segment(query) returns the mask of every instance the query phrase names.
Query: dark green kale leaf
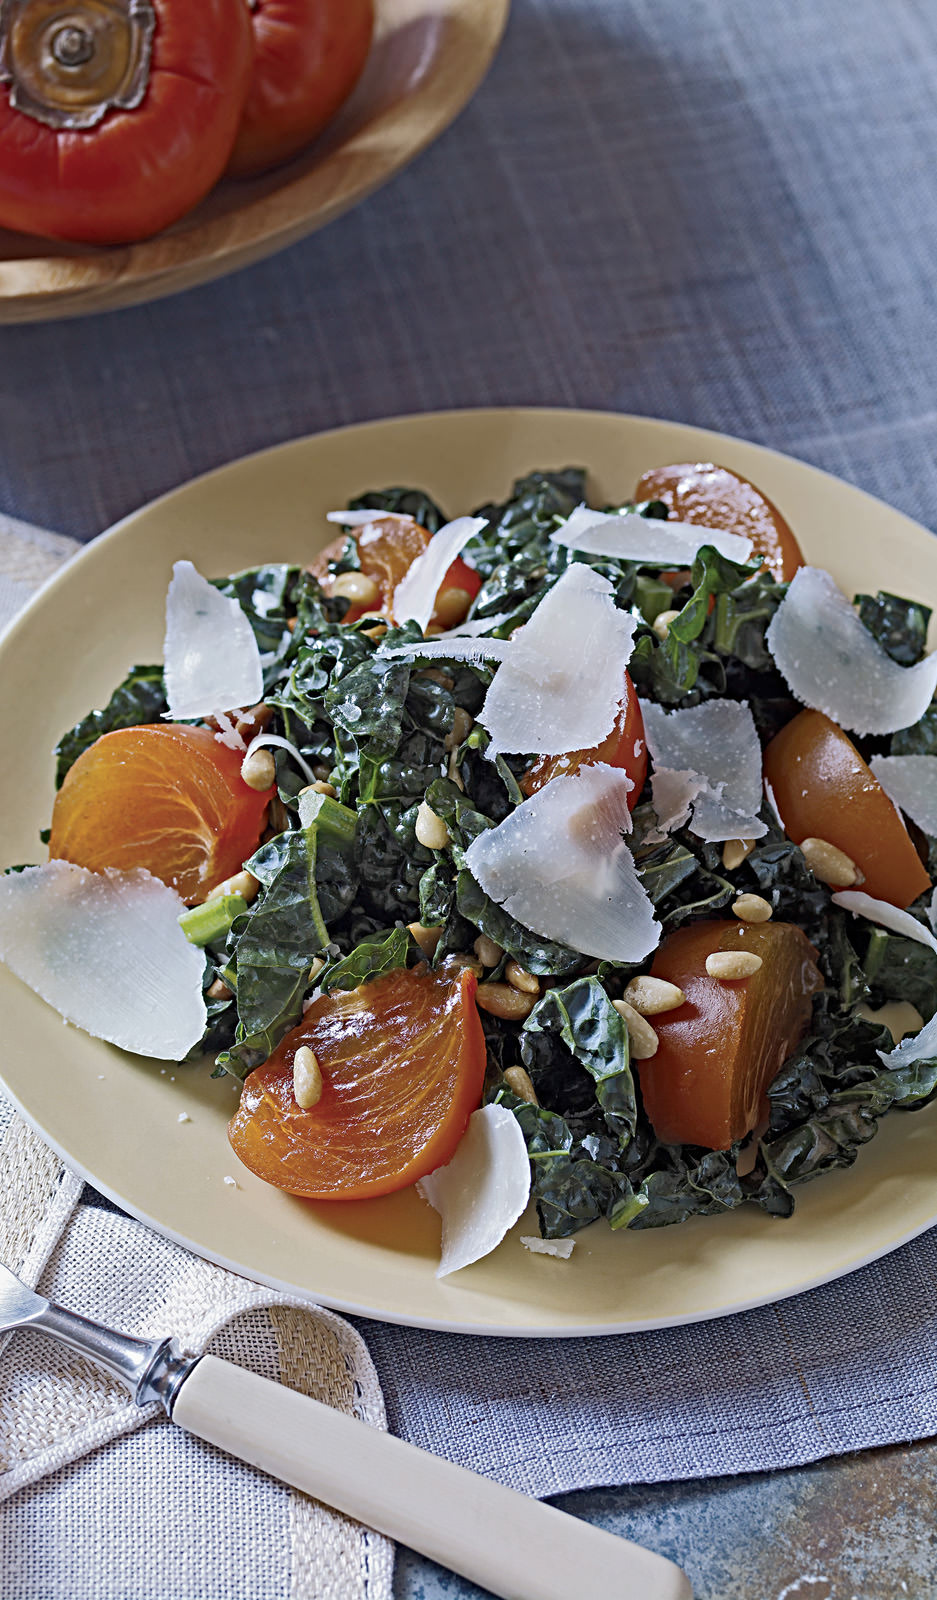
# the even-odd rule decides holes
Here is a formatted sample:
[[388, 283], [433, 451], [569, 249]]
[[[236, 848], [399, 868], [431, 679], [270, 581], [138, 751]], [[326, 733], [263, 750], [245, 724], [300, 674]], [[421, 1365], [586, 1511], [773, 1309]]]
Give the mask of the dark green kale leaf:
[[263, 845], [247, 863], [247, 868], [260, 882], [263, 890], [249, 911], [235, 920], [229, 936], [227, 958], [237, 997], [238, 1025], [235, 1045], [217, 1063], [239, 1078], [268, 1057], [286, 1031], [300, 1019], [303, 998], [314, 958], [330, 941], [318, 900], [316, 880], [317, 839], [314, 827], [280, 834]]
[[349, 510], [372, 510], [385, 513], [398, 513], [410, 516], [433, 535], [449, 520], [436, 503], [423, 491], [411, 488], [397, 487], [379, 491], [370, 491], [357, 497], [349, 502]]
[[397, 968], [406, 966], [410, 947], [409, 935], [405, 929], [394, 928], [386, 932], [377, 932], [360, 941], [349, 954], [333, 961], [320, 973], [317, 982], [323, 993], [333, 989], [350, 990], [384, 975]]
[[671, 1225], [699, 1215], [714, 1215], [736, 1208], [744, 1199], [736, 1165], [736, 1151], [709, 1151], [690, 1146], [661, 1147], [657, 1151], [654, 1168], [637, 1183], [633, 1174], [635, 1199], [645, 1202], [639, 1207], [632, 1205], [610, 1218], [613, 1227], [627, 1227], [637, 1230]]
[[59, 789], [70, 768], [82, 753], [104, 734], [119, 729], [158, 722], [167, 709], [162, 666], [135, 666], [114, 692], [105, 708], [88, 713], [71, 731], [63, 736], [54, 750], [56, 761], [55, 785]]
[[933, 701], [919, 722], [894, 734], [891, 741], [891, 753], [895, 755], [937, 755], [937, 701]]
[[860, 594], [855, 597], [861, 621], [889, 656], [901, 666], [911, 666], [921, 660], [926, 651], [927, 631], [932, 611], [928, 607], [880, 590], [875, 596]]
[[915, 1006], [927, 1022], [937, 1011], [937, 956], [929, 946], [875, 927], [871, 931], [863, 960], [863, 969], [875, 1003], [880, 1004], [887, 1000], [905, 1000]]
[[637, 1113], [626, 1026], [596, 977], [582, 977], [563, 988], [551, 988], [544, 994], [522, 1026], [520, 1040], [521, 1059], [530, 1074], [542, 1104], [563, 1106], [569, 1103], [566, 1083], [570, 1075], [585, 1072], [591, 1081], [591, 1090], [602, 1112], [606, 1125], [624, 1150], [636, 1130]]

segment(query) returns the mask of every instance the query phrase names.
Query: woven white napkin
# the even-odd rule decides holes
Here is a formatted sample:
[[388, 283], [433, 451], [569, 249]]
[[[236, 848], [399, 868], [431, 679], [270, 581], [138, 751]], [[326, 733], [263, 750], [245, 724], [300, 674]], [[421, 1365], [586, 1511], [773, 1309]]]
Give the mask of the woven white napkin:
[[[190, 1437], [163, 1418], [158, 1407], [136, 1408], [113, 1380], [37, 1333], [19, 1332], [0, 1342], [0, 1595], [6, 1600], [253, 1600], [391, 1600], [392, 1548], [385, 1539]], [[0, 1098], [0, 1258], [29, 1284], [77, 1311], [141, 1336], [173, 1333], [192, 1351], [208, 1349], [383, 1428], [386, 1423], [381, 1387], [364, 1343], [346, 1321], [297, 1299], [268, 1290], [194, 1257], [125, 1216], [79, 1202], [83, 1185]], [[0, 629], [76, 547], [70, 540], [0, 518]]]

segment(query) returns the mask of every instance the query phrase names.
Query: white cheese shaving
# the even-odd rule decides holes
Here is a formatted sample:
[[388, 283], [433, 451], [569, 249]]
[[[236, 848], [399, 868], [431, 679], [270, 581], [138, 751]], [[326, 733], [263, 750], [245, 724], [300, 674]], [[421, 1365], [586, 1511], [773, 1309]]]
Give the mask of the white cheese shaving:
[[137, 1054], [180, 1061], [203, 1035], [207, 1012], [202, 995], [204, 952], [188, 942], [177, 920], [186, 907], [176, 892], [143, 870], [94, 872], [56, 859], [44, 865], [0, 878], [0, 957], [14, 973], [65, 1018], [91, 1034]]
[[416, 520], [412, 515], [400, 512], [375, 509], [348, 509], [341, 511], [333, 511], [326, 513], [326, 521], [348, 527], [359, 527], [368, 526], [376, 522], [393, 520], [411, 524]]
[[937, 953], [937, 939], [932, 931], [918, 921], [910, 912], [898, 908], [885, 901], [873, 897], [860, 890], [843, 890], [831, 895], [832, 901], [842, 908], [905, 937], [928, 946]]
[[531, 1253], [565, 1260], [569, 1259], [577, 1241], [573, 1238], [557, 1239], [546, 1239], [536, 1236], [521, 1236], [520, 1241], [521, 1245]]
[[646, 836], [649, 843], [661, 842], [671, 833], [685, 824], [698, 796], [706, 790], [706, 780], [699, 773], [689, 770], [677, 770], [661, 766], [655, 769], [652, 776], [652, 803], [658, 819], [658, 826]]
[[815, 567], [799, 568], [767, 631], [766, 640], [778, 668], [797, 700], [824, 713], [841, 727], [862, 734], [895, 732], [918, 721], [932, 700], [937, 684], [937, 651], [913, 667], [903, 667], [894, 662], [872, 636], [828, 572]]
[[386, 658], [415, 657], [419, 659], [441, 658], [455, 661], [466, 660], [478, 666], [489, 660], [500, 662], [507, 659], [513, 647], [513, 642], [508, 640], [467, 635], [463, 632], [457, 633], [445, 633], [420, 642], [386, 648], [379, 646], [378, 653]]
[[581, 768], [577, 773], [555, 778], [515, 809], [502, 823], [476, 837], [465, 854], [465, 862], [486, 893], [526, 927], [592, 957], [631, 963], [641, 961], [658, 945], [661, 929], [623, 836], [632, 827], [627, 798], [632, 784], [623, 771], [599, 763]]
[[727, 558], [740, 563], [748, 562], [752, 552], [752, 541], [746, 537], [701, 525], [644, 517], [634, 512], [601, 514], [581, 504], [551, 536], [552, 542], [588, 553], [644, 564], [679, 569], [692, 566], [699, 549], [710, 544]]
[[893, 803], [898, 806], [928, 835], [937, 835], [937, 757], [926, 755], [909, 755], [905, 756], [874, 756], [870, 763], [871, 771]]
[[214, 714], [219, 729], [215, 734], [215, 739], [229, 748], [246, 753], [246, 743], [237, 726], [227, 712], [219, 711]]
[[937, 1013], [933, 1018], [915, 1034], [905, 1038], [889, 1052], [879, 1050], [877, 1053], [885, 1065], [890, 1068], [903, 1066], [918, 1060], [929, 1060], [937, 1058]]
[[[684, 806], [692, 802], [693, 812], [689, 827], [698, 837], [711, 842], [762, 837], [767, 826], [757, 818], [762, 792], [762, 750], [748, 703], [710, 700], [691, 708], [667, 712], [653, 702], [640, 701], [648, 747], [654, 766], [652, 790], [661, 828], [666, 828], [665, 818], [672, 809], [678, 817]], [[660, 790], [662, 806], [658, 807], [659, 781], [665, 771], [669, 774]], [[698, 780], [696, 794], [689, 793]]]
[[190, 720], [254, 704], [262, 698], [263, 678], [259, 650], [249, 622], [236, 600], [222, 595], [188, 560], [175, 563], [167, 597], [164, 654], [164, 671], [170, 720]]
[[442, 1254], [435, 1276], [444, 1277], [483, 1258], [496, 1248], [524, 1211], [530, 1192], [530, 1165], [525, 1138], [515, 1115], [504, 1107], [494, 1103], [474, 1112], [450, 1162], [419, 1181], [416, 1189], [442, 1216]]
[[423, 553], [413, 561], [407, 572], [394, 591], [392, 605], [394, 621], [399, 625], [413, 619], [425, 631], [435, 608], [436, 598], [448, 569], [467, 543], [487, 525], [487, 519], [464, 516], [456, 519], [438, 530]]
[[492, 735], [487, 753], [492, 760], [499, 751], [554, 754], [596, 747], [609, 735], [626, 692], [625, 673], [632, 652], [636, 620], [616, 606], [612, 584], [587, 565], [572, 563], [537, 607], [512, 643], [513, 647], [495, 676], [478, 719]]

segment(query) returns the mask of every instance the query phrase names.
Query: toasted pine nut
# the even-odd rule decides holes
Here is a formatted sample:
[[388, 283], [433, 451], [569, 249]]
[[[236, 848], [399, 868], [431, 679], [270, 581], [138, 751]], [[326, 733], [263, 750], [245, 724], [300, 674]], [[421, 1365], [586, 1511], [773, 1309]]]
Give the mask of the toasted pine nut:
[[212, 888], [206, 897], [207, 902], [228, 894], [239, 895], [248, 902], [253, 901], [260, 889], [260, 881], [245, 869]]
[[525, 1068], [519, 1065], [506, 1068], [504, 1075], [505, 1080], [512, 1092], [520, 1099], [534, 1105], [539, 1105], [539, 1101], [531, 1079]]
[[227, 1000], [233, 998], [233, 992], [221, 978], [216, 978], [209, 987], [207, 991], [208, 998], [214, 1000]]
[[773, 914], [773, 908], [767, 900], [758, 894], [746, 893], [739, 896], [733, 903], [731, 908], [735, 916], [745, 923], [764, 923], [771, 919]]
[[452, 627], [464, 620], [472, 601], [472, 596], [461, 587], [446, 587], [438, 593], [434, 610], [434, 619], [445, 628]]
[[274, 712], [272, 707], [263, 702], [259, 702], [253, 706], [239, 713], [235, 719], [237, 730], [247, 742], [258, 733], [266, 730], [272, 720]]
[[668, 1012], [684, 1004], [686, 999], [684, 992], [676, 985], [668, 981], [649, 975], [640, 975], [629, 981], [624, 991], [623, 998], [636, 1012], [645, 1017]]
[[449, 757], [447, 773], [449, 780], [455, 784], [463, 793], [465, 786], [461, 776], [458, 760], [458, 753], [457, 749], [452, 749], [449, 753]]
[[407, 930], [418, 945], [428, 960], [432, 960], [443, 931], [441, 926], [432, 927], [424, 925], [418, 922], [414, 922], [407, 925]]
[[716, 951], [707, 957], [705, 964], [707, 975], [721, 981], [734, 981], [747, 978], [759, 971], [763, 964], [762, 958], [753, 952], [742, 950]]
[[256, 791], [266, 790], [272, 786], [276, 777], [275, 758], [269, 749], [261, 747], [248, 754], [241, 764], [240, 775], [246, 785]]
[[314, 980], [324, 969], [327, 963], [323, 957], [315, 956], [310, 964], [309, 975], [309, 979]]
[[722, 862], [727, 871], [734, 871], [745, 861], [755, 848], [755, 840], [730, 839], [725, 842], [722, 853]]
[[473, 726], [473, 718], [463, 707], [456, 707], [453, 720], [453, 725], [444, 742], [444, 748], [448, 751], [455, 750], [467, 737]]
[[451, 676], [435, 668], [423, 668], [414, 674], [415, 678], [433, 681], [445, 689], [450, 690], [454, 689], [454, 681]]
[[323, 1090], [322, 1074], [315, 1054], [310, 1047], [303, 1045], [296, 1050], [293, 1060], [293, 1094], [297, 1104], [303, 1109], [309, 1109], [315, 1106], [321, 1098]]
[[440, 850], [446, 847], [450, 841], [449, 831], [444, 820], [437, 815], [424, 799], [418, 807], [415, 829], [416, 839], [423, 846], [432, 850]]
[[482, 979], [483, 971], [482, 964], [474, 954], [467, 952], [455, 952], [446, 957], [446, 963], [454, 970], [467, 969], [473, 971], [478, 979]]
[[504, 954], [503, 948], [484, 934], [480, 934], [474, 943], [474, 952], [484, 967], [492, 968], [497, 966]]
[[857, 880], [858, 874], [855, 862], [844, 852], [826, 840], [814, 837], [808, 837], [802, 841], [800, 847], [808, 868], [818, 880], [837, 889], [851, 887]]
[[332, 597], [348, 599], [354, 606], [372, 607], [378, 599], [380, 592], [376, 583], [365, 574], [357, 571], [349, 571], [336, 576], [332, 584], [331, 591]]
[[656, 1054], [659, 1042], [657, 1033], [651, 1025], [627, 1000], [614, 1000], [613, 1005], [625, 1022], [631, 1055], [638, 1060], [650, 1059]]
[[505, 977], [512, 987], [522, 992], [539, 996], [540, 988], [539, 980], [536, 976], [525, 969], [516, 961], [512, 959], [507, 962], [505, 969]]
[[669, 609], [658, 613], [652, 624], [652, 630], [662, 642], [668, 637], [671, 624], [675, 621], [680, 614], [679, 610]]
[[504, 1020], [520, 1021], [525, 1019], [531, 1012], [536, 1002], [536, 996], [515, 989], [507, 983], [479, 983], [475, 996], [477, 1004], [488, 1013]]
[[305, 786], [300, 792], [300, 794], [311, 792], [325, 795], [333, 799], [337, 798], [338, 792], [334, 786], [327, 781], [317, 779], [314, 783]]

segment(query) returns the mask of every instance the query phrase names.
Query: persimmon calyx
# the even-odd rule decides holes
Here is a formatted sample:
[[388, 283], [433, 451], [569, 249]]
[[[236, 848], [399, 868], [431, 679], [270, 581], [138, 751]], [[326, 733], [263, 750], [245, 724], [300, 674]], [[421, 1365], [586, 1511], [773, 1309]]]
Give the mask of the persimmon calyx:
[[150, 0], [75, 0], [65, 9], [58, 0], [0, 0], [0, 83], [9, 84], [9, 101], [16, 110], [55, 130], [80, 131], [97, 126], [110, 108], [129, 110], [140, 105], [149, 85], [152, 42], [157, 17]]

